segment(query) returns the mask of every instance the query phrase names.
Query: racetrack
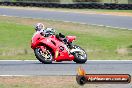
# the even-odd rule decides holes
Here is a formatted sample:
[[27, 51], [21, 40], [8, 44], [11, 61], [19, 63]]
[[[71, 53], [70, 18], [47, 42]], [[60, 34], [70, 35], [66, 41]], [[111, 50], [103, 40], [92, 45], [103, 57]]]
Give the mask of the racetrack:
[[120, 16], [108, 15], [94, 14], [88, 13], [90, 14], [77, 13], [67, 12], [53, 11], [37, 10], [31, 10], [11, 8], [0, 8], [0, 15], [13, 16], [23, 17], [38, 18], [46, 19], [55, 20], [63, 21], [74, 22], [88, 24], [101, 25], [113, 27], [123, 28], [128, 29], [132, 29], [132, 17], [130, 16]]
[[[50, 11], [30, 10], [18, 9], [12, 8], [14, 9], [8, 8], [0, 8], [0, 15], [15, 16], [22, 17], [39, 18], [55, 20], [67, 21], [74, 22], [89, 24], [93, 24], [109, 26], [116, 27], [132, 29], [132, 17], [126, 16], [116, 16], [110, 15], [92, 14], [86, 14], [78, 13], [64, 12]], [[50, 64], [42, 64], [38, 61], [0, 61], [0, 75], [4, 75], [2, 76], [9, 75], [76, 75], [76, 71], [77, 69], [80, 65], [73, 62], [62, 62]], [[114, 73], [120, 74], [121, 73], [132, 74], [132, 61], [88, 61], [87, 63], [82, 65], [88, 74], [92, 73]]]
[[77, 69], [80, 65], [85, 69], [88, 74], [94, 73], [95, 74], [101, 73], [106, 74], [113, 74], [111, 73], [118, 74], [128, 74], [132, 75], [132, 61], [90, 61], [90, 60], [85, 64], [77, 64], [73, 62], [61, 62], [57, 63], [55, 62], [52, 64], [42, 64], [38, 61], [37, 60], [31, 61], [18, 61], [20, 60], [12, 61], [2, 61], [1, 59], [0, 64], [0, 76], [18, 76], [22, 75], [27, 76], [33, 76], [50, 75], [76, 75], [77, 73]]

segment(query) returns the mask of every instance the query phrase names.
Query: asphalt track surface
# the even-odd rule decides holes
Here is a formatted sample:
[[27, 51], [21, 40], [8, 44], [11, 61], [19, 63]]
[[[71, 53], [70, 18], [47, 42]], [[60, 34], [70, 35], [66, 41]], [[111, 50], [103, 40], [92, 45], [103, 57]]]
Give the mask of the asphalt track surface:
[[56, 63], [58, 62], [53, 62], [53, 64], [43, 64], [36, 60], [32, 61], [0, 61], [0, 76], [35, 76], [52, 75], [76, 75], [77, 73], [77, 69], [80, 65], [81, 66], [85, 69], [88, 74], [101, 74], [99, 73], [104, 74], [128, 74], [132, 75], [132, 61], [91, 61], [87, 61], [87, 63], [83, 64], [77, 64], [73, 62], [62, 62]]
[[102, 25], [106, 26], [115, 27], [128, 29], [132, 29], [132, 16], [119, 16], [109, 15], [93, 14], [89, 13], [89, 14], [78, 13], [66, 12], [52, 11], [36, 10], [29, 10], [23, 9], [7, 8], [0, 8], [0, 15], [13, 16], [23, 17], [36, 18], [48, 19], [53, 20], [66, 21], [70, 22], [74, 22], [86, 24]]

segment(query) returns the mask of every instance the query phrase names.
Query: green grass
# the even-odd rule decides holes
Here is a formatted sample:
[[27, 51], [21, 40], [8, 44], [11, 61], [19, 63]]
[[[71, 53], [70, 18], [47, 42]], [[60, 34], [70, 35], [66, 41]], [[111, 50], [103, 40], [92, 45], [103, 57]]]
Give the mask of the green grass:
[[[123, 12], [128, 13], [132, 13], [132, 10], [118, 10], [114, 9], [116, 10], [106, 9], [74, 9], [60, 8], [43, 8], [45, 9], [54, 10], [67, 11], [74, 11], [78, 12], [79, 10], [79, 12], [83, 11], [87, 11], [90, 12], [88, 11], [92, 12], [90, 11], [99, 12], [121, 12], [125, 13]], [[33, 8], [34, 8], [34, 7], [33, 6]]]
[[[42, 8], [44, 9], [55, 10], [68, 11], [90, 11], [103, 12], [123, 12], [132, 13], [132, 10], [120, 10], [114, 9], [116, 10], [108, 9], [76, 9], [62, 8]], [[36, 7], [31, 7], [34, 8], [38, 8]], [[40, 6], [39, 8], [41, 8]]]
[[[31, 77], [27, 76], [29, 77], [0, 77], [0, 88], [79, 88], [81, 87], [77, 84], [75, 76], [33, 76], [35, 77], [29, 76]], [[82, 87], [84, 87], [87, 88], [89, 85], [88, 86], [86, 85]], [[94, 86], [90, 86], [93, 88], [94, 88]]]
[[31, 77], [33, 76], [20, 77], [16, 77], [12, 76], [14, 77], [0, 77], [0, 88], [112, 88], [110, 87], [117, 88], [119, 85], [119, 87], [122, 86], [122, 88], [126, 88], [126, 86], [130, 86], [131, 84], [132, 83], [128, 84], [121, 84], [123, 85], [117, 84], [95, 84], [97, 83], [93, 84], [89, 83], [90, 84], [86, 84], [82, 86], [81, 87], [78, 83], [77, 85], [76, 78], [75, 76], [35, 76]]
[[0, 22], [0, 26], [1, 30], [0, 31], [0, 35], [2, 39], [1, 38], [0, 44], [4, 46], [1, 48], [5, 48], [9, 47], [7, 48], [15, 47], [13, 48], [18, 47], [22, 46], [26, 48], [27, 47], [29, 46], [25, 45], [29, 43], [27, 40], [31, 38], [31, 36], [33, 33], [33, 31], [32, 31], [30, 26], [27, 26], [14, 23], [2, 22]]
[[9, 6], [0, 6], [2, 8], [12, 8], [23, 9], [27, 8], [25, 9], [39, 10], [49, 10], [62, 11], [76, 12], [81, 12], [85, 11], [88, 12], [86, 11], [91, 12], [119, 12], [128, 13], [132, 13], [132, 10], [118, 10], [114, 9], [116, 10], [106, 9], [76, 9], [62, 8], [48, 8], [44, 7], [46, 8], [38, 7], [23, 7]]
[[[109, 9], [73, 9], [61, 8], [57, 8], [58, 9], [56, 10], [61, 10], [66, 11], [64, 10], [73, 11], [88, 11], [92, 12], [90, 11], [99, 12], [122, 12], [125, 13], [123, 12], [128, 13], [132, 13], [132, 10], [121, 10], [113, 9], [115, 10]], [[46, 8], [49, 9], [56, 9], [56, 8]]]
[[130, 53], [128, 52], [124, 51], [120, 54], [116, 54], [118, 53], [116, 52], [118, 48], [125, 49], [129, 46], [131, 46], [132, 44], [132, 31], [128, 30], [124, 30], [112, 28], [95, 26], [90, 25], [86, 25], [75, 23], [70, 23], [58, 21], [45, 20], [35, 19], [18, 18], [10, 17], [6, 17], [0, 16], [0, 59], [15, 59], [26, 60], [35, 59], [33, 52], [30, 47], [30, 43], [33, 33], [34, 33], [33, 24], [38, 22], [42, 22], [48, 26], [48, 27], [52, 27], [56, 29], [59, 32], [61, 32], [65, 34], [66, 35], [73, 35], [77, 36], [77, 41], [76, 39], [75, 44], [79, 45], [85, 49], [87, 52], [90, 60], [91, 59], [97, 60], [104, 59], [110, 59], [108, 60], [114, 59], [118, 60], [127, 59], [132, 59], [132, 55], [126, 53]]

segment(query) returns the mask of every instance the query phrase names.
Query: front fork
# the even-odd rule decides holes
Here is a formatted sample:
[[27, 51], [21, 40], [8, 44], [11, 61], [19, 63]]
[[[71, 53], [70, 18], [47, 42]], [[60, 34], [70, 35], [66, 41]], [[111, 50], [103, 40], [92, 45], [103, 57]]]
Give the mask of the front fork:
[[43, 46], [39, 46], [40, 49], [44, 52], [46, 52], [46, 48]]

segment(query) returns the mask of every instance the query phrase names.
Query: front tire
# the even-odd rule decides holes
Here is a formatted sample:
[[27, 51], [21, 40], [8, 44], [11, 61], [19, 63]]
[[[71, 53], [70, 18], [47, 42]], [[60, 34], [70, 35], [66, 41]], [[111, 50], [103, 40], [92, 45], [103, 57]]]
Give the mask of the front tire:
[[75, 58], [73, 61], [77, 63], [85, 63], [87, 60], [87, 54], [84, 49], [83, 49], [80, 47], [76, 45], [72, 46], [76, 49], [80, 49], [81, 51], [82, 52], [78, 51], [74, 52], [74, 54], [73, 54]]
[[50, 51], [48, 50], [47, 49], [45, 53], [43, 53], [43, 52], [40, 48], [36, 48], [34, 51], [36, 58], [41, 62], [45, 64], [51, 64], [53, 59], [53, 57]]

